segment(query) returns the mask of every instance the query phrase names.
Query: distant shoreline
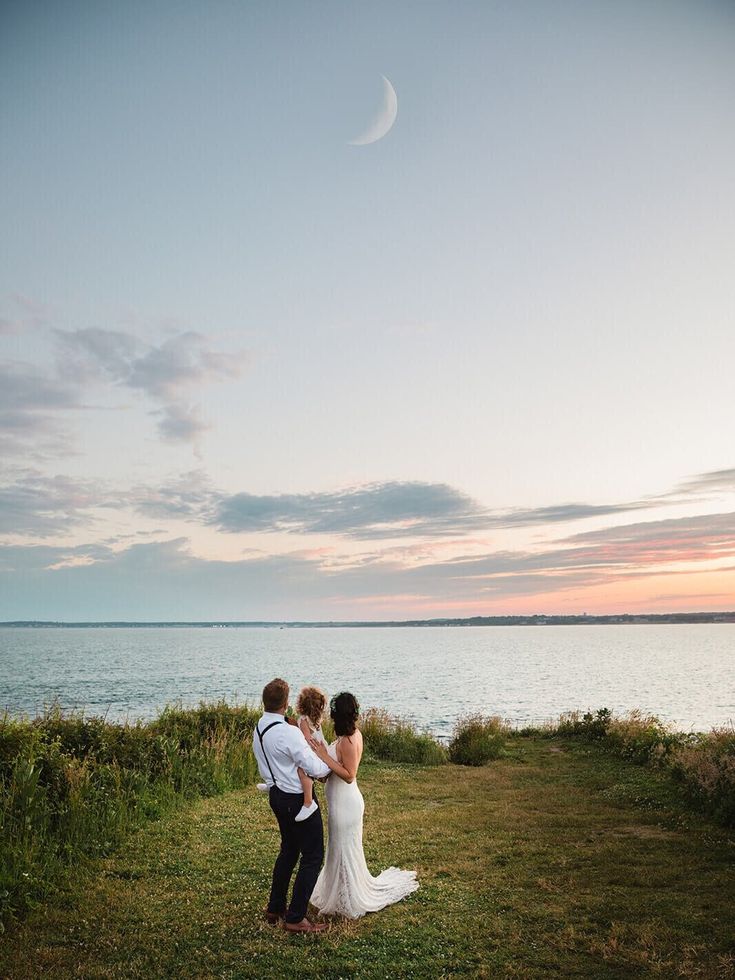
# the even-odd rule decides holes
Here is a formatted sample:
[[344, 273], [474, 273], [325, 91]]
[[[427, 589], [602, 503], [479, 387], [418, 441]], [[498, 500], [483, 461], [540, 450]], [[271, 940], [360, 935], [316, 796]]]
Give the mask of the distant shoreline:
[[717, 623], [735, 623], [735, 611], [649, 614], [585, 615], [481, 616], [462, 618], [440, 618], [420, 620], [362, 621], [112, 621], [41, 621], [33, 620], [0, 622], [0, 628], [256, 628], [289, 628], [293, 629], [338, 628], [439, 627], [493, 626], [608, 625], [712, 624]]

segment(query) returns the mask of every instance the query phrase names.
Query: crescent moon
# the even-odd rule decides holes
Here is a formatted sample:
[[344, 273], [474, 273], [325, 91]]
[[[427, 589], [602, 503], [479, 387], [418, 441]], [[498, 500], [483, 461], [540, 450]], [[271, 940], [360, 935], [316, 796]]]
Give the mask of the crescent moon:
[[356, 139], [349, 141], [348, 145], [359, 146], [371, 144], [381, 139], [387, 134], [394, 124], [398, 113], [398, 102], [396, 93], [390, 81], [385, 76], [381, 75], [383, 82], [383, 103], [375, 118], [368, 128]]

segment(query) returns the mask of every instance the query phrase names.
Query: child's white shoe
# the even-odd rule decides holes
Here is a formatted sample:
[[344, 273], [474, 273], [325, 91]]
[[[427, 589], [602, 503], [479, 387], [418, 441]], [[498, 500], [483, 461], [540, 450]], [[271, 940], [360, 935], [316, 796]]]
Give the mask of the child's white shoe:
[[303, 805], [295, 819], [296, 822], [300, 822], [309, 818], [318, 808], [316, 801], [314, 799], [309, 807]]
[[269, 788], [267, 784], [265, 783], [258, 783], [257, 785], [256, 783], [256, 788], [259, 792], [263, 793], [267, 793], [269, 792]]

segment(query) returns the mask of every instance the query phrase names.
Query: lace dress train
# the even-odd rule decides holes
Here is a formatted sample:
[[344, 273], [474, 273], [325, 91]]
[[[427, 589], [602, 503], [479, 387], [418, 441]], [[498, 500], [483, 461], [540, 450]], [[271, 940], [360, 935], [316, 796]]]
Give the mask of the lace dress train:
[[[364, 801], [356, 782], [347, 783], [334, 774], [327, 780], [326, 795], [329, 809], [328, 822], [329, 835], [325, 860], [311, 898], [311, 903], [323, 914], [338, 914], [355, 919], [399, 901], [420, 887], [415, 872], [390, 867], [374, 878], [369, 872], [363, 850], [363, 825]], [[329, 745], [329, 753], [336, 759], [336, 751], [334, 745]]]

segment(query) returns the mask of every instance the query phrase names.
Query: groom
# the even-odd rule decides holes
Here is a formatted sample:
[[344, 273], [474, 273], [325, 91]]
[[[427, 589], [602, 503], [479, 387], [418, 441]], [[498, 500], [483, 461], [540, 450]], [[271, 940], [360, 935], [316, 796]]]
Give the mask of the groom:
[[[286, 681], [276, 677], [265, 686], [262, 696], [264, 712], [253, 733], [253, 750], [263, 779], [269, 787], [269, 800], [280, 829], [281, 847], [273, 869], [272, 886], [265, 919], [271, 924], [277, 924], [280, 918], [285, 918], [285, 929], [292, 932], [322, 932], [327, 924], [313, 924], [306, 918], [307, 906], [318, 877], [324, 854], [323, 829], [320, 808], [302, 823], [294, 820], [303, 804], [303, 793], [297, 771], [298, 766], [316, 778], [330, 775], [330, 769], [312, 751], [299, 728], [286, 723], [285, 715], [288, 707], [289, 687]], [[291, 878], [300, 856], [300, 861], [290, 904], [287, 909], [287, 893]]]

